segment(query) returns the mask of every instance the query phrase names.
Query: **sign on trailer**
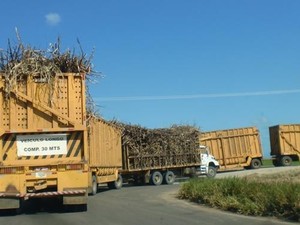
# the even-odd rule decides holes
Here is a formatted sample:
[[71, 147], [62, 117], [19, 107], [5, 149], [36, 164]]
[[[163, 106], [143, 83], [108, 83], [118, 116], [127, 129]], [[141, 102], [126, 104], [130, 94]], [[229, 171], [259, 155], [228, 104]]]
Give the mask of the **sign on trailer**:
[[17, 135], [16, 139], [17, 141], [17, 151], [18, 157], [27, 156], [35, 156], [52, 155], [56, 155], [67, 154], [67, 135], [65, 134], [38, 134], [36, 135]]

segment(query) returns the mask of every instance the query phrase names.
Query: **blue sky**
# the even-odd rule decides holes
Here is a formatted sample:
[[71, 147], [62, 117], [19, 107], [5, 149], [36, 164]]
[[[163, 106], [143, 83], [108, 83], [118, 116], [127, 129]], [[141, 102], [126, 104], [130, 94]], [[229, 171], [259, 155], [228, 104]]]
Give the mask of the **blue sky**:
[[93, 62], [95, 71], [102, 72], [103, 76], [98, 82], [90, 85], [92, 95], [102, 116], [107, 119], [114, 119], [151, 128], [167, 127], [173, 124], [188, 124], [198, 126], [204, 131], [252, 126], [256, 126], [260, 129], [265, 157], [269, 157], [268, 127], [275, 124], [299, 123], [300, 108], [299, 104], [300, 90], [300, 1], [296, 0], [147, 0], [74, 1], [66, 0], [40, 1], [2, 0], [0, 4], [0, 48], [7, 49], [7, 39], [16, 40], [15, 27], [17, 27], [24, 43], [45, 49], [60, 36], [63, 49], [78, 47], [76, 40], [78, 37], [85, 52], [90, 55], [95, 48]]

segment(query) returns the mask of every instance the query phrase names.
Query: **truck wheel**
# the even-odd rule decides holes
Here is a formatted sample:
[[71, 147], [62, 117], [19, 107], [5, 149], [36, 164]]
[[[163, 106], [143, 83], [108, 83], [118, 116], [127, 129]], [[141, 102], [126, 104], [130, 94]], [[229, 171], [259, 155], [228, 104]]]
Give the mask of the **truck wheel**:
[[92, 188], [91, 195], [96, 195], [98, 191], [98, 188], [97, 179], [95, 175], [92, 175]]
[[167, 171], [164, 175], [164, 182], [163, 180], [164, 184], [165, 184], [169, 185], [174, 183], [175, 179], [175, 176], [173, 172], [171, 171]]
[[261, 167], [261, 161], [258, 159], [252, 159], [250, 167], [252, 169], [257, 169]]
[[162, 181], [163, 181], [163, 177], [161, 173], [158, 171], [154, 171], [156, 172], [153, 172], [150, 179], [150, 183], [157, 186], [160, 185], [161, 185]]
[[273, 166], [277, 167], [280, 166], [279, 160], [276, 158], [277, 159], [273, 159], [272, 162]]
[[122, 188], [123, 182], [122, 176], [119, 174], [117, 180], [112, 182], [110, 182], [108, 183], [108, 187], [111, 189], [118, 189]]
[[114, 183], [113, 187], [114, 185], [114, 189], [118, 189], [122, 188], [123, 183], [123, 179], [121, 175], [119, 173], [117, 180], [112, 183]]
[[284, 166], [291, 166], [292, 162], [292, 158], [289, 156], [283, 156], [281, 159], [281, 165]]
[[134, 175], [134, 185], [138, 186], [145, 185], [146, 181], [145, 183], [145, 180], [143, 176], [136, 175], [135, 177]]
[[209, 178], [212, 178], [216, 176], [217, 171], [216, 167], [210, 166], [208, 168], [208, 173], [205, 175]]

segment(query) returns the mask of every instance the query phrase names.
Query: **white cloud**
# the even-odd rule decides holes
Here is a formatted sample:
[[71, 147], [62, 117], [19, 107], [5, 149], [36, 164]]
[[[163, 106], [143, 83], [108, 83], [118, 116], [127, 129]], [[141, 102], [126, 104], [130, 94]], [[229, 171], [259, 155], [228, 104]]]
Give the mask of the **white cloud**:
[[45, 16], [46, 20], [46, 21], [49, 25], [54, 26], [58, 24], [59, 22], [60, 24], [61, 19], [60, 15], [56, 13], [49, 13]]

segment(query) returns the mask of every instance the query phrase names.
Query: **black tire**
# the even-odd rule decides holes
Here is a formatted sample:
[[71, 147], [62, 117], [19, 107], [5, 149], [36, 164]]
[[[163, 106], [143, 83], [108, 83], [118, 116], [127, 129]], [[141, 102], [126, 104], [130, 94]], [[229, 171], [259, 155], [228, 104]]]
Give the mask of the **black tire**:
[[280, 166], [280, 163], [278, 159], [277, 158], [272, 160], [272, 164], [276, 167]]
[[138, 186], [145, 185], [146, 184], [144, 176], [143, 176], [138, 175], [134, 176], [134, 183], [133, 181], [134, 185]]
[[112, 182], [110, 182], [108, 183], [108, 187], [111, 189], [118, 189], [122, 188], [123, 184], [123, 179], [121, 175], [119, 174], [117, 180]]
[[195, 167], [191, 167], [190, 170], [190, 178], [197, 178], [197, 171]]
[[284, 156], [282, 157], [280, 162], [282, 166], [291, 166], [292, 164], [292, 158], [289, 156]]
[[250, 166], [251, 169], [259, 169], [260, 168], [262, 164], [260, 159], [252, 159]]
[[156, 172], [153, 172], [150, 178], [150, 183], [156, 186], [161, 185], [163, 180], [163, 176], [162, 175], [159, 171], [154, 171]]
[[215, 177], [217, 172], [217, 168], [213, 166], [209, 166], [208, 169], [208, 171], [206, 175], [208, 178], [214, 178]]
[[167, 171], [164, 175], [163, 179], [163, 183], [169, 185], [174, 183], [175, 181], [175, 174], [171, 171]]
[[93, 195], [96, 195], [98, 191], [98, 187], [96, 175], [92, 175], [92, 182], [91, 193], [89, 194]]

